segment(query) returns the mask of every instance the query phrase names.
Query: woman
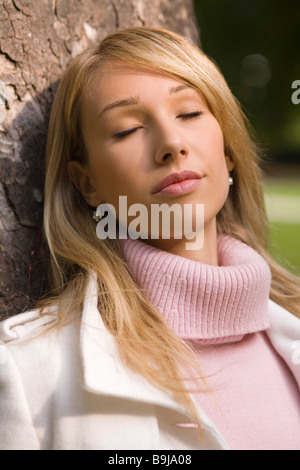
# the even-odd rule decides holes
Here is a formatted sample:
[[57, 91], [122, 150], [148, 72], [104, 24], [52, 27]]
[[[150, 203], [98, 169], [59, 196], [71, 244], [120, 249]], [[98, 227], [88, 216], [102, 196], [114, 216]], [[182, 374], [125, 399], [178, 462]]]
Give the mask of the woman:
[[[256, 150], [247, 130], [244, 116], [217, 68], [198, 48], [182, 37], [162, 29], [141, 27], [116, 32], [74, 59], [61, 81], [53, 106], [48, 133], [44, 225], [51, 256], [51, 274], [54, 293], [37, 310], [13, 317], [2, 323], [1, 339], [6, 345], [6, 363], [1, 369], [1, 448], [48, 449], [299, 449], [299, 365], [293, 356], [300, 334], [299, 280], [279, 267], [268, 253], [268, 230]], [[200, 224], [193, 212], [190, 218], [192, 233], [201, 235], [197, 249], [187, 249], [188, 232], [177, 238], [174, 222], [167, 237], [163, 226], [150, 235], [152, 205], [166, 204], [165, 209], [176, 203], [183, 210], [203, 203], [205, 212]], [[126, 196], [127, 208], [139, 203], [145, 210], [146, 233], [125, 238], [123, 224], [129, 229], [135, 214], [129, 210], [125, 220], [119, 196]], [[114, 207], [120, 235], [98, 238], [105, 208]]]

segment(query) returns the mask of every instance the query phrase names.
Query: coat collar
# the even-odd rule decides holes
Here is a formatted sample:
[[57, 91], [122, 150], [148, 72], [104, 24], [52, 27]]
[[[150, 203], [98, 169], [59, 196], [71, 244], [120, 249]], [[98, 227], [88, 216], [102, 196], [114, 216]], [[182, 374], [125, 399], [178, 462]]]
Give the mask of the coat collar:
[[168, 394], [155, 387], [140, 375], [132, 371], [124, 365], [119, 355], [113, 335], [107, 329], [98, 310], [97, 303], [97, 284], [93, 276], [89, 283], [83, 308], [83, 312], [80, 339], [80, 344], [84, 370], [84, 384], [86, 389], [95, 393], [99, 393], [112, 396], [149, 402], [159, 405], [166, 405], [179, 411], [184, 411]]
[[[163, 407], [173, 410], [174, 425], [187, 424], [194, 425], [194, 420], [184, 408], [174, 400], [170, 394], [154, 386], [140, 375], [132, 371], [123, 364], [118, 352], [113, 335], [107, 329], [98, 310], [97, 283], [93, 275], [89, 283], [84, 304], [80, 335], [80, 345], [83, 368], [83, 388], [89, 392], [124, 399], [133, 400]], [[229, 448], [227, 443], [204, 412], [199, 408], [194, 400], [202, 426], [205, 431], [204, 441], [209, 447], [211, 441], [216, 448], [225, 449]]]

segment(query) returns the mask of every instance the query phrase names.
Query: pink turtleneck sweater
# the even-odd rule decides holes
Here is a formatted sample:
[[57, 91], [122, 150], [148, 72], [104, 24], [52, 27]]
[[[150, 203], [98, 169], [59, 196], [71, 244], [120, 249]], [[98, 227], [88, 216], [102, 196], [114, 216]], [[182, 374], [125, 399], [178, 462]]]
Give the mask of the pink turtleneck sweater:
[[299, 393], [294, 377], [282, 359], [273, 348], [264, 331], [269, 327], [268, 304], [271, 275], [268, 265], [258, 253], [244, 243], [227, 236], [219, 236], [218, 241], [218, 254], [219, 266], [206, 265], [158, 249], [138, 240], [120, 240], [122, 250], [133, 277], [139, 286], [145, 289], [145, 293], [165, 318], [171, 329], [193, 345], [212, 392], [196, 394], [197, 401], [221, 432], [233, 450], [300, 450], [300, 416]]

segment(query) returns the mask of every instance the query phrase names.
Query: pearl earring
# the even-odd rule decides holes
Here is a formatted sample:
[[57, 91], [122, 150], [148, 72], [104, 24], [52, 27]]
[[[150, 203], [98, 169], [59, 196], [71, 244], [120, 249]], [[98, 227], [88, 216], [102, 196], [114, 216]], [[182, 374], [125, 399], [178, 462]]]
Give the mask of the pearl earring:
[[233, 185], [233, 179], [230, 175], [229, 173], [229, 186]]
[[93, 214], [93, 219], [97, 222], [98, 222], [103, 218], [99, 215], [97, 215], [97, 211], [94, 211]]

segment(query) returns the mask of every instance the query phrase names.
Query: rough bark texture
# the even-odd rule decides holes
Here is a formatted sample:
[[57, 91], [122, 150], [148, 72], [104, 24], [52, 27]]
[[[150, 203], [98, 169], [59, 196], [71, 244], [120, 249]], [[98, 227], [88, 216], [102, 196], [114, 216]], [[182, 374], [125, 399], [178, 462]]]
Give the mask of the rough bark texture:
[[46, 288], [44, 267], [47, 262], [44, 258], [42, 236], [43, 177], [43, 161], [47, 127], [50, 109], [59, 78], [70, 60], [89, 45], [99, 40], [113, 30], [136, 25], [157, 25], [176, 31], [197, 41], [199, 37], [194, 14], [192, 0], [104, 0], [0, 0], [0, 317], [4, 317], [18, 313], [31, 307], [34, 300], [40, 297]]

